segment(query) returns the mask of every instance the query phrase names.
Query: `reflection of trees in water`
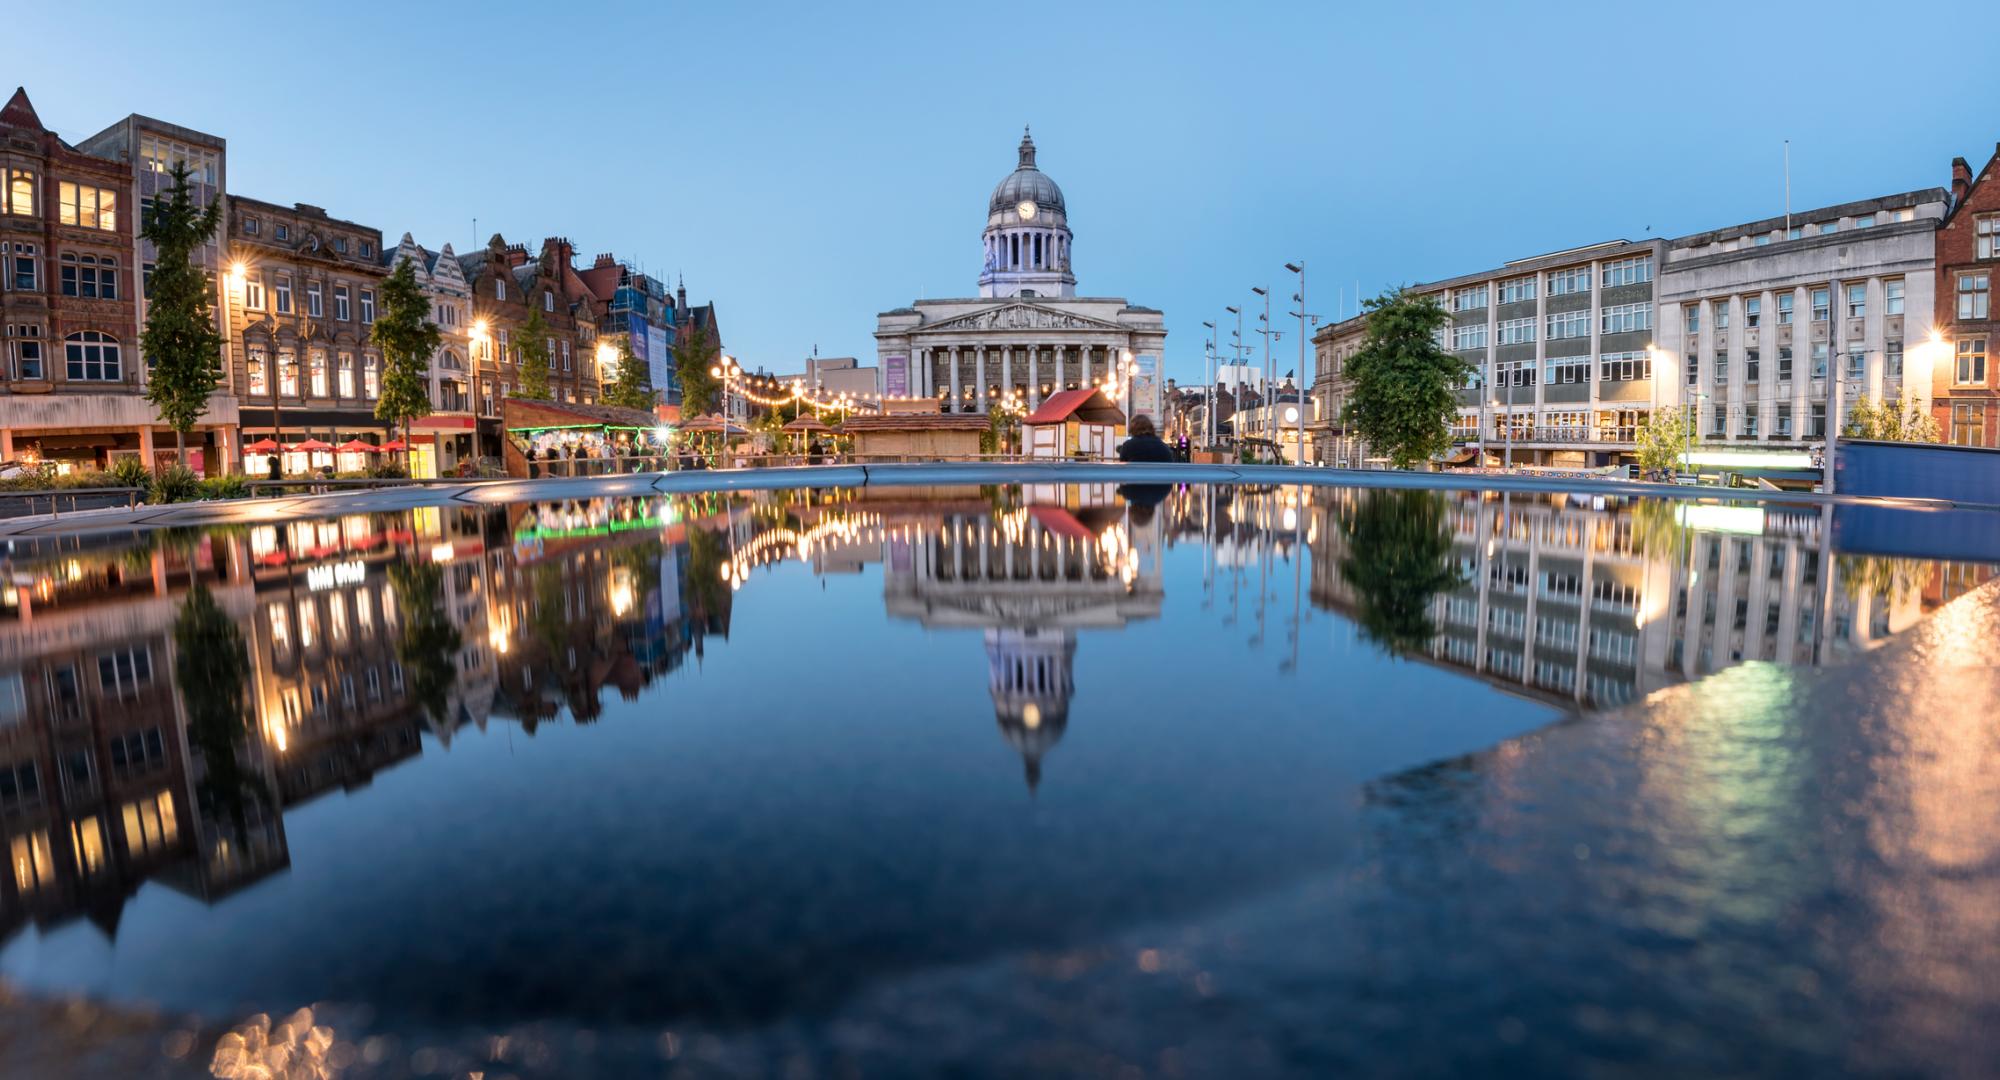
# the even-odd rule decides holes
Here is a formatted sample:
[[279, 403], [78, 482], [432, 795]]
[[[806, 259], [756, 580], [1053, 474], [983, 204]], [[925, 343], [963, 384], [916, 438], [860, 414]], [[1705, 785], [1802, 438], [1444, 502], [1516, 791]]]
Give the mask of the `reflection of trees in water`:
[[688, 532], [688, 580], [691, 605], [702, 624], [728, 612], [732, 600], [730, 584], [723, 578], [722, 571], [727, 559], [724, 541], [720, 533], [692, 527]]
[[1679, 518], [1679, 509], [1683, 504], [1667, 499], [1644, 499], [1633, 504], [1630, 513], [1634, 546], [1642, 553], [1655, 559], [1677, 559], [1686, 551], [1690, 532]]
[[1837, 559], [1837, 570], [1842, 587], [1849, 598], [1857, 598], [1867, 595], [1878, 595], [1893, 601], [1899, 600], [1918, 592], [1927, 585], [1937, 564], [1925, 559], [1854, 555], [1840, 555]]
[[409, 679], [412, 698], [434, 720], [443, 721], [446, 698], [456, 679], [455, 657], [462, 640], [446, 609], [443, 587], [443, 567], [433, 562], [397, 562], [388, 569], [402, 617], [396, 653]]
[[242, 632], [205, 586], [195, 583], [181, 605], [173, 629], [176, 650], [175, 677], [186, 718], [189, 744], [199, 752], [207, 767], [199, 795], [208, 810], [227, 808], [240, 827], [244, 820], [244, 798], [254, 787], [238, 757], [238, 747], [244, 737], [249, 663]]
[[1465, 583], [1453, 560], [1444, 499], [1438, 493], [1412, 490], [1378, 490], [1367, 493], [1351, 515], [1340, 522], [1347, 548], [1338, 568], [1355, 595], [1358, 624], [1366, 636], [1394, 653], [1426, 649], [1438, 631], [1431, 617], [1434, 598], [1441, 593]]

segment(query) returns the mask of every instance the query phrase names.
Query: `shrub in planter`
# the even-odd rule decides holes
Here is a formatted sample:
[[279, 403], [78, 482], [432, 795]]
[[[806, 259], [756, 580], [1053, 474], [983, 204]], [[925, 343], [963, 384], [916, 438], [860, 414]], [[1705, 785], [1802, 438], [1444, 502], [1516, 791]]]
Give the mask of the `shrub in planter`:
[[248, 479], [239, 475], [223, 475], [211, 477], [201, 480], [199, 484], [200, 498], [206, 500], [235, 499], [249, 497]]
[[153, 479], [149, 501], [160, 504], [195, 500], [201, 496], [201, 480], [192, 470], [180, 465], [174, 465], [158, 473]]
[[135, 456], [121, 456], [114, 463], [111, 469], [101, 474], [106, 486], [114, 486], [147, 488], [152, 484], [153, 476], [141, 459]]

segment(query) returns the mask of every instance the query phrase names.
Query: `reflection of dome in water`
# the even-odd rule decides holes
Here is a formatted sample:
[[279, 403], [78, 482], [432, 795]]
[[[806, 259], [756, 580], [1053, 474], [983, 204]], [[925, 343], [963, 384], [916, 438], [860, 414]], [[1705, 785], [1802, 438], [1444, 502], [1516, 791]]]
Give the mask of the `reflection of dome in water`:
[[1069, 702], [1074, 690], [1072, 667], [1076, 644], [1074, 635], [1067, 630], [1051, 631], [1030, 629], [988, 629], [985, 636], [989, 665], [989, 688], [1002, 734], [1023, 758], [1028, 786], [1032, 792], [1039, 783], [1041, 758], [1059, 741], [1066, 727]]

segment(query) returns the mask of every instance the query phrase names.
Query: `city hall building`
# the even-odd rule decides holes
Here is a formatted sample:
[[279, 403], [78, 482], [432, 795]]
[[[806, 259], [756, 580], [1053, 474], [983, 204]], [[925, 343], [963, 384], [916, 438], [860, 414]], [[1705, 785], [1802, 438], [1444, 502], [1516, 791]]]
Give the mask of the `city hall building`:
[[946, 412], [985, 412], [993, 403], [1015, 393], [1030, 410], [1055, 391], [1085, 387], [1110, 375], [1129, 357], [1132, 374], [1129, 396], [1118, 402], [1129, 413], [1160, 414], [1162, 383], [1160, 369], [1166, 335], [1163, 313], [1117, 297], [1078, 297], [1065, 199], [1058, 185], [1037, 167], [1035, 143], [1024, 133], [1015, 170], [1000, 181], [990, 197], [977, 298], [924, 300], [879, 314], [876, 333], [882, 394], [890, 398], [936, 397]]

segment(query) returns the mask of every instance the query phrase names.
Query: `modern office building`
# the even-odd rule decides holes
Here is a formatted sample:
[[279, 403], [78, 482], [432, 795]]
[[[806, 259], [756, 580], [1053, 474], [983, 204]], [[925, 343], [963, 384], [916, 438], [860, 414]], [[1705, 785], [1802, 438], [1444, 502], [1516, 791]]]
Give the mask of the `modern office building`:
[[1657, 403], [1693, 407], [1693, 434], [1709, 444], [1802, 447], [1823, 441], [1857, 400], [1896, 401], [1929, 410], [1932, 387], [1928, 368], [1906, 379], [1911, 366], [1929, 362], [1935, 236], [1949, 203], [1945, 190], [1931, 188], [1799, 212], [1670, 240], [1658, 282]]
[[1483, 442], [1487, 461], [1591, 468], [1621, 463], [1635, 448], [1636, 430], [1657, 404], [1651, 357], [1656, 277], [1663, 250], [1662, 242], [1617, 240], [1514, 261], [1496, 269], [1416, 286], [1414, 292], [1435, 297], [1450, 315], [1440, 343], [1470, 364], [1474, 373], [1461, 393], [1457, 433], [1462, 442]]

